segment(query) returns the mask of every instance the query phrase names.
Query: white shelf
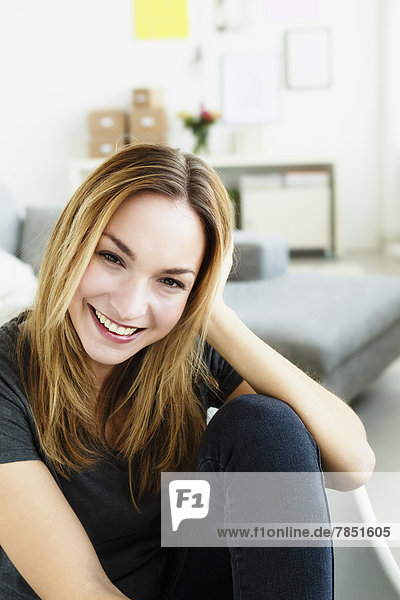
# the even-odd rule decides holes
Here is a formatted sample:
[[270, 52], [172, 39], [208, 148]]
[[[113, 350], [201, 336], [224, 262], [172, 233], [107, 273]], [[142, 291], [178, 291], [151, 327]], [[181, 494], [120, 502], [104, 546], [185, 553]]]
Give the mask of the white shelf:
[[330, 158], [323, 159], [312, 157], [298, 157], [258, 155], [248, 155], [228, 154], [226, 155], [201, 155], [201, 157], [214, 167], [215, 166], [228, 168], [233, 167], [280, 167], [284, 166], [291, 167], [297, 166], [302, 167], [322, 167], [332, 165], [334, 161]]

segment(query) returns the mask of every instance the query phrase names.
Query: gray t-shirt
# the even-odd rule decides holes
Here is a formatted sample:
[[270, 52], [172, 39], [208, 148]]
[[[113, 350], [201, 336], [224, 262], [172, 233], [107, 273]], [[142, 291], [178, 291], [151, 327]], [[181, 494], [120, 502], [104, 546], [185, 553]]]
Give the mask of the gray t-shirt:
[[[42, 453], [28, 400], [25, 395], [15, 360], [14, 351], [19, 330], [17, 320], [14, 319], [0, 328], [0, 463], [4, 463], [28, 460], [41, 460], [46, 463], [61, 490], [83, 525], [109, 578], [122, 592], [136, 600], [151, 600], [159, 595], [166, 557], [165, 550], [160, 545], [160, 499], [156, 498], [140, 505], [142, 513], [138, 513], [133, 507], [130, 494], [127, 463], [112, 450], [93, 467], [76, 473], [70, 481], [58, 474]], [[206, 350], [205, 361], [220, 385], [221, 399], [204, 387], [198, 391], [204, 406], [220, 406], [223, 400], [241, 383], [243, 378], [209, 345]], [[38, 600], [37, 595], [19, 573], [0, 545], [0, 600]]]

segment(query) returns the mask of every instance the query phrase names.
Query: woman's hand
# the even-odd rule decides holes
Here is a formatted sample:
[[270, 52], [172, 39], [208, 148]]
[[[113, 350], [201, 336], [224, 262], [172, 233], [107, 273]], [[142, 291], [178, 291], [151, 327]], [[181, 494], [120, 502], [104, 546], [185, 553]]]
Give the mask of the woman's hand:
[[218, 284], [210, 314], [210, 320], [208, 325], [207, 340], [213, 347], [219, 346], [220, 331], [224, 330], [226, 319], [229, 321], [231, 310], [226, 304], [223, 298], [223, 294], [227, 280], [232, 269], [234, 245], [233, 238], [224, 258], [221, 269]]
[[223, 297], [223, 292], [230, 273], [232, 269], [234, 244], [233, 238], [224, 258], [220, 274], [219, 281], [212, 311], [212, 315], [224, 304]]

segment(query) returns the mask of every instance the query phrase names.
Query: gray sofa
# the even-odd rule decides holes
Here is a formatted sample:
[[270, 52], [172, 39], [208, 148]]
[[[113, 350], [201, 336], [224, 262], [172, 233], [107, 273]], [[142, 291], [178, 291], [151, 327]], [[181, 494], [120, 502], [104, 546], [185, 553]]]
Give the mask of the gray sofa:
[[[247, 325], [262, 339], [347, 401], [351, 401], [371, 383], [400, 353], [400, 279], [377, 275], [312, 272], [290, 272], [288, 248], [282, 237], [236, 231], [235, 244], [238, 258], [225, 290], [225, 299]], [[37, 272], [49, 232], [62, 207], [28, 206], [22, 219], [8, 193], [0, 188], [0, 248], [18, 256], [24, 263], [28, 263]]]

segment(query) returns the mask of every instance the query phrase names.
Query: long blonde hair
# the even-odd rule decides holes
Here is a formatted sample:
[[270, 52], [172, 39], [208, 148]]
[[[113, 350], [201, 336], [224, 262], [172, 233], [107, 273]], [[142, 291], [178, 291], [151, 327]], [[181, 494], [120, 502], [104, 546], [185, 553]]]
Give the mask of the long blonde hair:
[[[214, 383], [201, 358], [211, 305], [215, 292], [223, 259], [231, 242], [231, 206], [226, 190], [214, 170], [198, 157], [163, 146], [143, 144], [124, 148], [99, 166], [78, 189], [61, 214], [51, 235], [41, 266], [37, 296], [33, 308], [28, 312], [18, 351], [21, 372], [34, 417], [42, 450], [58, 472], [68, 478], [75, 471], [95, 463], [106, 446], [105, 429], [107, 421], [123, 404], [129, 411], [121, 431], [115, 442], [117, 451], [129, 462], [130, 482], [132, 501], [159, 492], [160, 472], [190, 470], [205, 426], [204, 411], [198, 398], [197, 387], [201, 382]], [[95, 389], [86, 354], [69, 317], [68, 307], [92, 256], [101, 235], [113, 214], [127, 198], [148, 191], [175, 199], [184, 199], [201, 219], [206, 237], [206, 250], [200, 270], [181, 319], [169, 334], [113, 369], [100, 393]], [[29, 344], [29, 363], [27, 370], [23, 357]]]

